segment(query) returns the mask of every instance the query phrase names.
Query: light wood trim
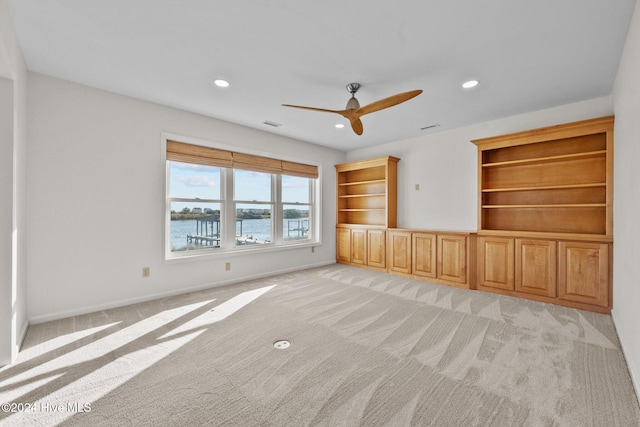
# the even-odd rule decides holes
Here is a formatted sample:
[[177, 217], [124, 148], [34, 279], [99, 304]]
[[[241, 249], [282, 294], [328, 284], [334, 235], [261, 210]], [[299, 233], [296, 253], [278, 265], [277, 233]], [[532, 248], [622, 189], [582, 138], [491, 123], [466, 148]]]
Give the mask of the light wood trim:
[[385, 166], [389, 162], [397, 163], [400, 159], [396, 157], [390, 156], [385, 156], [385, 157], [356, 161], [340, 164], [335, 165], [337, 172], [343, 172], [362, 169], [366, 168], [370, 168], [380, 166]]
[[606, 201], [607, 205], [606, 216], [606, 234], [613, 237], [613, 216], [614, 174], [614, 138], [613, 123], [611, 123], [612, 128], [606, 135], [606, 144], [608, 153], [606, 161], [606, 176], [607, 184]]
[[597, 118], [552, 126], [543, 128], [519, 132], [486, 138], [472, 140], [471, 142], [485, 150], [510, 146], [514, 146], [560, 139], [569, 138], [578, 135], [610, 132], [613, 126], [614, 116], [607, 116], [605, 117]]

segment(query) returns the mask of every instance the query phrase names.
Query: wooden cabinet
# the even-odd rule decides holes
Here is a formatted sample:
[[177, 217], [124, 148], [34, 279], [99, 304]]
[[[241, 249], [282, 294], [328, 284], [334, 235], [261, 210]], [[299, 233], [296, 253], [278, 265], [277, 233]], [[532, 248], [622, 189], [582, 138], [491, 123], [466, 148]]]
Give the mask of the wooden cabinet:
[[351, 229], [351, 263], [356, 264], [363, 265], [367, 265], [367, 260], [366, 256], [367, 252], [367, 229]]
[[478, 146], [478, 287], [482, 289], [605, 313], [609, 313], [612, 305], [611, 296], [610, 247], [613, 241], [613, 116], [594, 119], [473, 141]]
[[437, 278], [437, 262], [436, 251], [437, 238], [436, 234], [420, 232], [414, 232], [412, 235], [412, 261], [413, 269], [412, 271], [414, 275], [426, 278]]
[[347, 228], [337, 228], [336, 231], [336, 258], [337, 262], [342, 263], [351, 263], [351, 229]]
[[411, 255], [412, 235], [410, 231], [392, 230], [388, 230], [388, 260], [389, 264], [388, 267], [389, 271], [404, 274], [412, 274], [412, 259]]
[[479, 236], [477, 240], [478, 244], [478, 279], [477, 283], [478, 289], [493, 288], [514, 291], [514, 239], [510, 238], [494, 237], [483, 237]]
[[359, 161], [336, 165], [337, 181], [337, 224], [353, 224], [382, 226], [391, 228], [396, 227], [397, 207], [397, 163], [400, 159], [391, 156]]
[[557, 259], [556, 242], [547, 240], [515, 239], [515, 290], [521, 292], [549, 297], [556, 297], [557, 293], [557, 276], [556, 271]]
[[421, 230], [394, 229], [388, 231], [388, 272], [405, 275], [438, 283], [456, 286], [468, 289], [475, 289], [475, 282], [469, 274], [469, 263], [474, 261], [475, 244], [470, 247], [468, 241], [476, 236], [470, 233], [440, 232]]
[[380, 228], [353, 227], [345, 226], [338, 226], [336, 230], [337, 241], [336, 260], [339, 263], [372, 267], [379, 269], [386, 269], [386, 228]]
[[467, 282], [467, 263], [466, 259], [467, 247], [467, 238], [463, 235], [451, 235], [446, 234], [437, 236], [437, 278], [444, 280], [463, 284]]
[[558, 286], [560, 298], [564, 300], [590, 304], [605, 307], [609, 307], [609, 245], [600, 243], [578, 242], [559, 242], [559, 279]]
[[386, 268], [386, 230], [382, 229], [371, 229], [367, 231], [367, 265], [380, 268]]

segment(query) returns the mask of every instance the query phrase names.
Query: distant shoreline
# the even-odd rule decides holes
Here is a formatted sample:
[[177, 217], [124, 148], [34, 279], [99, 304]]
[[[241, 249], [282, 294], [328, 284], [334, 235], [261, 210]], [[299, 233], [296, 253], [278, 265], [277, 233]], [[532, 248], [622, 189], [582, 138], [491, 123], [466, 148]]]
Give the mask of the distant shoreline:
[[[214, 215], [220, 215], [217, 213], [193, 213], [171, 212], [171, 220], [195, 220], [200, 219]], [[237, 219], [261, 219], [270, 218], [270, 216], [266, 215], [257, 214], [253, 213], [243, 212], [244, 213], [239, 213]], [[309, 217], [285, 217], [285, 219], [306, 219]]]

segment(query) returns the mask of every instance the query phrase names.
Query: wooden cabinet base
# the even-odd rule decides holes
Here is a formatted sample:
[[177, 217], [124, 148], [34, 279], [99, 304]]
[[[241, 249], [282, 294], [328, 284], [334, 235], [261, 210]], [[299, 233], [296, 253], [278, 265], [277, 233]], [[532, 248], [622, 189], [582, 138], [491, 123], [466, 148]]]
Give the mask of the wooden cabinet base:
[[591, 311], [608, 314], [612, 309], [611, 242], [604, 238], [600, 241], [576, 241], [554, 238], [549, 234], [535, 238], [515, 234], [487, 235], [478, 236], [478, 289], [490, 292]]

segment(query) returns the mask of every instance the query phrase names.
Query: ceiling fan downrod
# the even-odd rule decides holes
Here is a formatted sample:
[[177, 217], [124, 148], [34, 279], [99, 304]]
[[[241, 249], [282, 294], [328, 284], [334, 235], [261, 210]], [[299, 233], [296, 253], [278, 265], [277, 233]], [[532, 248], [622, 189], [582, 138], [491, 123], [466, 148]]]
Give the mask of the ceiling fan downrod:
[[351, 94], [351, 98], [349, 99], [345, 108], [347, 110], [355, 110], [359, 108], [360, 108], [360, 106], [359, 101], [355, 98], [355, 94], [359, 89], [362, 86], [358, 83], [351, 83], [346, 85], [346, 87], [350, 94]]

